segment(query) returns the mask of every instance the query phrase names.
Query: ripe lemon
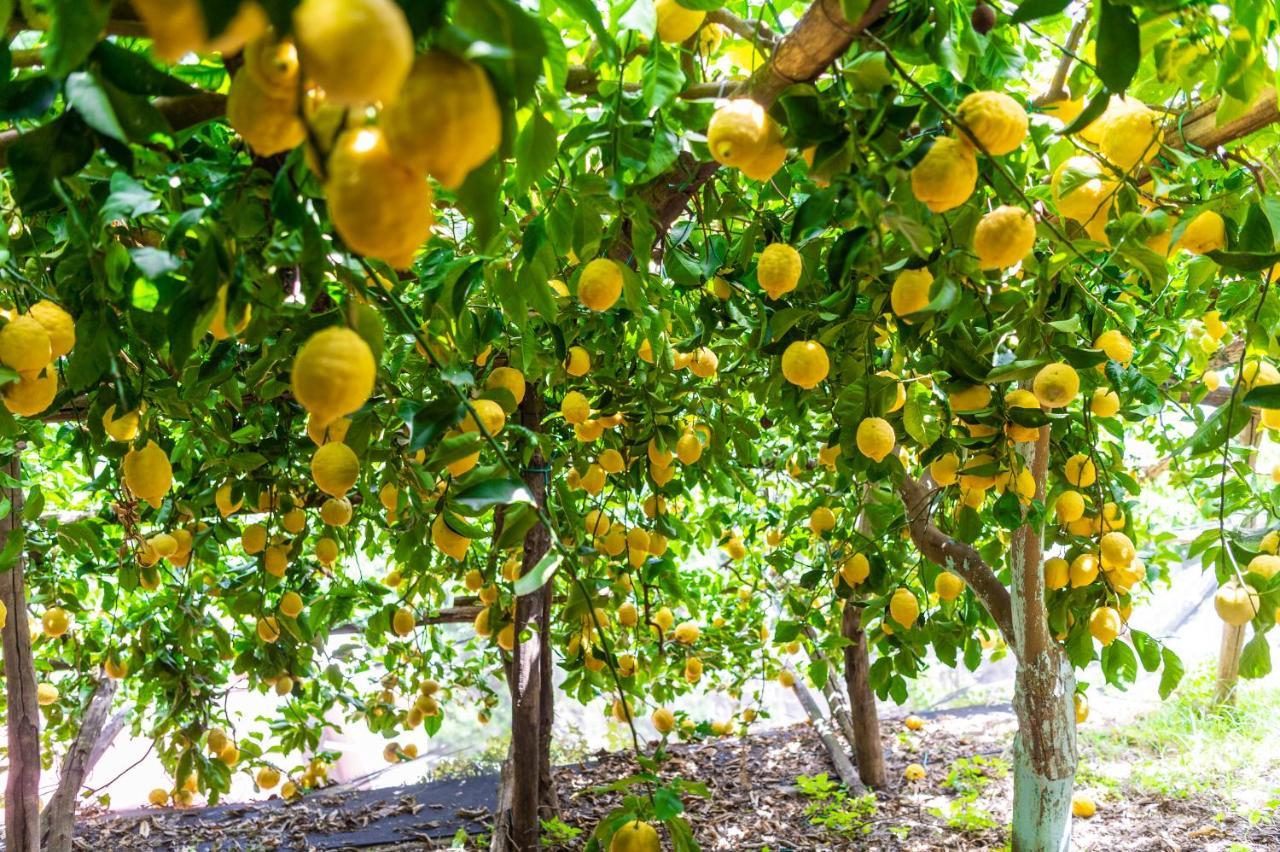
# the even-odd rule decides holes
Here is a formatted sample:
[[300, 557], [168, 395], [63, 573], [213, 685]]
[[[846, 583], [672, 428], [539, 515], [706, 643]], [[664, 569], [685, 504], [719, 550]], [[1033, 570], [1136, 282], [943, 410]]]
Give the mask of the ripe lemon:
[[889, 612], [894, 621], [903, 627], [909, 629], [914, 625], [920, 613], [919, 604], [915, 596], [909, 590], [900, 587], [892, 595], [889, 605]]
[[66, 633], [70, 625], [70, 619], [66, 610], [60, 607], [52, 607], [44, 612], [41, 619], [43, 633], [52, 638], [58, 638]]
[[459, 188], [470, 172], [490, 159], [498, 149], [502, 138], [502, 118], [498, 102], [488, 75], [480, 65], [440, 50], [431, 50], [416, 58], [408, 78], [395, 101], [384, 109], [380, 119], [391, 148], [406, 165], [420, 173], [428, 173], [448, 189]]
[[304, 610], [304, 603], [302, 597], [296, 592], [291, 590], [285, 592], [280, 599], [279, 608], [280, 612], [284, 615], [291, 618], [295, 618]]
[[739, 168], [750, 166], [763, 155], [768, 156], [772, 148], [777, 145], [779, 134], [776, 123], [767, 113], [762, 105], [748, 98], [738, 98], [731, 101], [717, 110], [708, 125], [707, 136], [708, 146], [713, 157], [723, 165]]
[[1069, 405], [1079, 393], [1080, 381], [1077, 372], [1068, 364], [1061, 362], [1046, 365], [1038, 371], [1033, 381], [1033, 391], [1040, 404], [1045, 408], [1060, 408]]
[[406, 607], [401, 607], [394, 613], [392, 621], [392, 628], [396, 635], [403, 637], [411, 634], [416, 626], [416, 617], [412, 611]]
[[923, 780], [927, 774], [925, 769], [920, 763], [911, 763], [904, 770], [904, 779], [909, 782], [912, 781]]
[[274, 768], [264, 766], [259, 769], [255, 778], [258, 787], [263, 790], [269, 790], [274, 788], [280, 781], [280, 772]]
[[[603, 451], [597, 459], [597, 464], [608, 474], [614, 474], [621, 473], [625, 468], [625, 461], [621, 454], [617, 450], [609, 448]], [[600, 519], [599, 522], [607, 525], [607, 519]], [[588, 530], [592, 530], [593, 525], [588, 523]], [[588, 518], [593, 517], [592, 513], [588, 513]]]
[[1089, 713], [1089, 705], [1087, 695], [1078, 692], [1073, 695], [1073, 706], [1075, 718], [1077, 724], [1082, 724], [1087, 721]]
[[1063, 161], [1055, 170], [1051, 179], [1051, 190], [1054, 203], [1060, 213], [1084, 225], [1092, 238], [1106, 242], [1105, 223], [1109, 212], [1114, 202], [1117, 185], [1091, 156], [1076, 156]]
[[1131, 540], [1123, 532], [1111, 531], [1102, 536], [1100, 543], [1101, 562], [1104, 568], [1110, 570], [1128, 567], [1134, 560], [1136, 556], [1136, 550]]
[[823, 506], [819, 506], [812, 511], [808, 523], [810, 530], [815, 536], [819, 536], [835, 527], [836, 521], [834, 513], [828, 508]]
[[248, 43], [243, 51], [244, 71], [251, 75], [254, 81], [261, 90], [276, 97], [290, 97], [295, 99], [298, 86], [299, 62], [296, 46], [292, 40], [279, 38], [270, 30], [259, 37]]
[[304, 0], [295, 9], [293, 15], [294, 34], [304, 73], [318, 85], [333, 102], [359, 108], [377, 102], [392, 103], [410, 74], [414, 52], [413, 38], [407, 18], [394, 0]]
[[989, 387], [985, 385], [971, 385], [951, 390], [947, 396], [950, 406], [954, 412], [968, 412], [981, 410], [987, 407], [990, 403], [992, 395]]
[[591, 363], [590, 355], [585, 348], [578, 346], [573, 346], [568, 349], [565, 361], [565, 370], [570, 376], [581, 377], [590, 371]]
[[623, 278], [621, 267], [613, 260], [605, 258], [597, 258], [586, 265], [579, 276], [577, 293], [580, 303], [591, 311], [600, 312], [609, 310], [618, 300], [622, 292]]
[[1028, 128], [1028, 117], [1022, 106], [1007, 94], [993, 91], [979, 91], [970, 94], [963, 99], [956, 110], [956, 120], [969, 131], [987, 153], [997, 156], [1008, 153], [1016, 149], [1026, 137]]
[[941, 138], [936, 140], [930, 149], [911, 171], [911, 185], [914, 196], [935, 213], [945, 212], [961, 205], [972, 195], [976, 186], [978, 174], [977, 162], [972, 148], [964, 142], [949, 138]]
[[311, 462], [311, 471], [314, 482], [321, 491], [334, 497], [341, 497], [347, 493], [359, 478], [359, 461], [355, 453], [344, 443], [328, 443], [318, 448], [313, 455]]
[[493, 369], [486, 380], [486, 387], [490, 389], [504, 389], [510, 393], [518, 406], [523, 401], [526, 391], [526, 383], [522, 373], [515, 368], [504, 366]]
[[37, 702], [39, 706], [49, 706], [59, 701], [60, 693], [57, 687], [52, 684], [46, 682], [42, 682], [37, 685]]
[[932, 275], [928, 269], [908, 270], [898, 272], [892, 287], [890, 297], [890, 304], [895, 315], [910, 323], [909, 316], [925, 308], [930, 302], [930, 289], [934, 280]]
[[[273, 615], [257, 619], [256, 632], [260, 640], [268, 644], [274, 644], [280, 637], [281, 633], [277, 619]], [[218, 757], [230, 765], [239, 757], [238, 749], [231, 745], [226, 748]], [[223, 755], [234, 757], [230, 761]], [[228, 755], [232, 750], [235, 755]]]
[[675, 452], [682, 464], [688, 465], [696, 463], [701, 457], [703, 450], [703, 445], [697, 434], [690, 430], [683, 433], [677, 441]]
[[167, 805], [169, 800], [169, 792], [162, 788], [153, 788], [148, 795], [148, 801], [152, 806], [159, 807], [163, 807]]
[[1096, 388], [1092, 396], [1090, 402], [1091, 413], [1099, 417], [1111, 417], [1118, 413], [1121, 403], [1118, 394], [1114, 391], [1107, 388]]
[[431, 528], [433, 545], [447, 555], [459, 561], [464, 558], [469, 547], [471, 540], [453, 531], [447, 524], [443, 514], [436, 516]]
[[1097, 577], [1099, 570], [1097, 555], [1090, 553], [1084, 553], [1076, 556], [1072, 561], [1069, 567], [1069, 575], [1071, 588], [1080, 588], [1091, 584]]
[[148, 541], [149, 547], [161, 558], [167, 558], [174, 555], [178, 550], [178, 545], [177, 541], [173, 536], [166, 533], [160, 533], [151, 537]]
[[1104, 646], [1111, 644], [1120, 632], [1122, 624], [1118, 611], [1111, 607], [1105, 606], [1094, 610], [1089, 619], [1089, 630], [1092, 636]]
[[745, 544], [740, 538], [734, 536], [727, 540], [723, 546], [726, 553], [733, 561], [740, 561], [746, 557], [747, 551]]
[[32, 417], [45, 411], [52, 403], [58, 391], [58, 374], [51, 369], [32, 377], [23, 376], [16, 382], [3, 387], [3, 401], [6, 408], [11, 412], [19, 416]]
[[1066, 524], [1078, 520], [1083, 516], [1085, 507], [1084, 498], [1079, 492], [1072, 490], [1067, 490], [1058, 495], [1054, 505], [1055, 514], [1059, 524]]
[[1044, 562], [1044, 579], [1046, 588], [1052, 590], [1060, 589], [1066, 587], [1069, 581], [1069, 565], [1066, 560], [1060, 557], [1052, 557]]
[[475, 416], [469, 411], [464, 417], [459, 427], [462, 433], [478, 432], [479, 428], [476, 421], [477, 416], [486, 433], [491, 436], [496, 436], [502, 432], [506, 421], [506, 415], [501, 406], [495, 401], [486, 399], [471, 400], [470, 405], [474, 412]]
[[675, 728], [675, 719], [673, 713], [669, 710], [665, 708], [659, 708], [653, 712], [650, 718], [651, 722], [656, 730], [662, 734], [668, 734]]
[[1106, 122], [1100, 133], [1100, 151], [1104, 157], [1124, 172], [1128, 172], [1141, 163], [1151, 162], [1159, 153], [1161, 142], [1160, 116], [1140, 101], [1130, 100], [1125, 102]]
[[689, 370], [700, 378], [711, 378], [715, 376], [718, 369], [718, 357], [714, 351], [708, 347], [700, 347], [692, 352], [688, 365]]
[[337, 560], [339, 553], [337, 542], [333, 539], [328, 537], [322, 537], [316, 543], [315, 550], [315, 554], [318, 561], [325, 565], [331, 565]]
[[935, 591], [942, 601], [951, 601], [957, 599], [964, 590], [964, 581], [957, 575], [948, 571], [944, 571], [935, 578]]
[[263, 551], [266, 545], [267, 535], [266, 529], [260, 524], [255, 524], [246, 525], [242, 530], [241, 539], [242, 548], [247, 555], [254, 555]]
[[1093, 348], [1101, 350], [1112, 360], [1126, 366], [1131, 362], [1134, 354], [1134, 348], [1132, 342], [1120, 331], [1112, 329], [1103, 332], [1093, 341]]
[[136, 437], [139, 425], [139, 412], [135, 411], [127, 413], [118, 418], [115, 417], [116, 407], [113, 403], [105, 411], [101, 420], [105, 434], [113, 440], [121, 442], [130, 442]]
[[[1041, 409], [1040, 402], [1032, 392], [1022, 389], [1016, 389], [1006, 394], [1005, 401], [1008, 408]], [[1029, 442], [1034, 441], [1038, 438], [1039, 432], [1038, 428], [1021, 425], [1012, 420], [1005, 425], [1005, 433], [1013, 440], [1017, 442]]]
[[652, 826], [645, 822], [636, 820], [625, 824], [615, 832], [609, 847], [609, 852], [661, 852], [661, 843], [657, 832]]
[[830, 363], [824, 347], [816, 341], [809, 340], [792, 342], [783, 353], [781, 364], [782, 372], [787, 381], [804, 389], [810, 389], [816, 386], [828, 376]]
[[1259, 613], [1260, 599], [1255, 589], [1232, 578], [1219, 589], [1215, 596], [1215, 610], [1223, 621], [1233, 626], [1241, 626], [1251, 621]]
[[151, 440], [140, 450], [130, 450], [123, 458], [123, 469], [125, 485], [137, 497], [158, 508], [172, 486], [173, 479], [172, 468], [166, 453], [155, 441]]
[[410, 169], [393, 154], [382, 130], [374, 127], [348, 129], [338, 138], [329, 159], [328, 179], [325, 185], [331, 221], [348, 247], [359, 254], [382, 260], [398, 269], [411, 267], [416, 250], [428, 239], [434, 220], [432, 190], [421, 174]]
[[655, 6], [657, 25], [657, 35], [660, 41], [668, 43], [682, 43], [691, 37], [701, 27], [706, 13], [702, 11], [690, 9], [680, 5], [676, 0], [656, 0]]
[[309, 414], [306, 426], [308, 436], [317, 447], [330, 442], [344, 442], [347, 433], [351, 425], [351, 418], [343, 417], [322, 424], [319, 418], [313, 414]]
[[799, 281], [803, 267], [800, 255], [793, 247], [784, 243], [774, 243], [767, 246], [760, 255], [757, 266], [757, 280], [770, 299], [776, 300], [782, 295], [795, 289]]
[[1188, 223], [1176, 245], [1194, 254], [1201, 255], [1220, 250], [1225, 247], [1226, 241], [1225, 223], [1220, 214], [1211, 210], [1204, 210]]
[[256, 2], [243, 3], [222, 34], [212, 41], [208, 40], [204, 15], [199, 0], [136, 0], [133, 6], [152, 40], [155, 53], [164, 62], [172, 63], [193, 52], [216, 51], [233, 53], [249, 40], [257, 37], [268, 27], [268, 20], [262, 7]]
[[862, 419], [857, 428], [856, 435], [856, 444], [860, 452], [876, 462], [880, 462], [891, 453], [896, 443], [896, 437], [892, 425], [882, 418], [876, 417]]
[[281, 519], [281, 527], [288, 533], [296, 535], [304, 529], [306, 522], [306, 515], [304, 510], [298, 507], [296, 507], [284, 514]]
[[676, 626], [673, 633], [673, 637], [675, 641], [681, 644], [688, 645], [694, 644], [700, 636], [700, 628], [696, 623], [690, 622], [683, 622]]
[[569, 424], [581, 424], [586, 422], [590, 415], [590, 403], [584, 395], [577, 391], [570, 391], [565, 395], [561, 405], [561, 414]]
[[[243, 70], [233, 78], [226, 104], [226, 115], [228, 122], [258, 156], [265, 157], [291, 150], [305, 140], [307, 132], [297, 109], [297, 88], [280, 93], [264, 89], [252, 74]], [[225, 311], [225, 300], [221, 306]]]
[[50, 340], [52, 360], [70, 353], [76, 340], [74, 319], [59, 306], [48, 300], [40, 300], [31, 306], [27, 314], [37, 321], [45, 330]]
[[275, 577], [284, 577], [288, 564], [288, 556], [286, 547], [278, 545], [272, 545], [265, 549], [263, 561], [263, 568], [269, 574]]
[[[310, 435], [313, 421], [316, 429], [321, 430], [337, 419], [358, 410], [367, 401], [373, 390], [376, 372], [376, 363], [368, 344], [355, 332], [348, 328], [332, 327], [313, 334], [300, 349], [292, 365], [291, 382], [294, 397], [312, 416], [308, 423], [308, 431]], [[338, 440], [331, 433], [328, 440]]]
[[840, 570], [841, 577], [845, 583], [852, 587], [856, 586], [863, 582], [869, 577], [870, 569], [869, 561], [865, 555], [859, 552], [852, 555], [842, 562]]
[[1280, 556], [1267, 553], [1262, 553], [1252, 559], [1249, 563], [1246, 570], [1250, 573], [1256, 573], [1268, 579], [1280, 571]]
[[986, 214], [979, 222], [974, 234], [973, 247], [982, 269], [1005, 269], [1018, 263], [1032, 250], [1035, 240], [1035, 219], [1029, 212], [1015, 206], [1004, 205]]
[[232, 495], [232, 483], [226, 483], [217, 490], [215, 497], [215, 504], [221, 517], [226, 518], [240, 509], [243, 505], [243, 499], [233, 502]]
[[954, 453], [946, 453], [931, 462], [929, 466], [930, 476], [937, 485], [945, 487], [955, 484], [960, 462], [958, 456]]
[[109, 654], [104, 660], [103, 665], [104, 671], [111, 679], [118, 680], [124, 679], [128, 675], [129, 669], [128, 661], [119, 659], [113, 654]]
[[49, 334], [41, 323], [31, 315], [27, 314], [10, 319], [0, 331], [0, 363], [15, 370], [24, 377], [33, 378], [53, 360], [52, 344]]

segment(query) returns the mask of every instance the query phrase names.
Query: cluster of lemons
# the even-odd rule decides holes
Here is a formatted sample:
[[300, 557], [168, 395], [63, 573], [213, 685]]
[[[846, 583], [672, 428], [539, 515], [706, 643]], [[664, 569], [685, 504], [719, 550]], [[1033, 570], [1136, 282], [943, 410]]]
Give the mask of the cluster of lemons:
[[0, 392], [7, 410], [19, 416], [33, 417], [47, 411], [58, 391], [58, 376], [54, 366], [56, 360], [70, 353], [76, 341], [74, 320], [65, 310], [47, 299], [35, 303], [24, 313], [0, 311], [6, 322], [0, 330], [0, 364], [18, 373], [17, 380], [5, 385]]

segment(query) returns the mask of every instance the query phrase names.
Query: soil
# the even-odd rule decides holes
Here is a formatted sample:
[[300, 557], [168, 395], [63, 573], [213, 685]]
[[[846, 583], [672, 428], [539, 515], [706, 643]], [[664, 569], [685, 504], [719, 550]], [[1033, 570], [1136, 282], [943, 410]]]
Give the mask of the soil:
[[[1009, 751], [1015, 723], [1006, 706], [938, 714], [928, 717], [921, 731], [908, 731], [900, 720], [882, 720], [890, 786], [860, 808], [836, 799], [824, 826], [797, 778], [833, 773], [824, 749], [811, 727], [800, 725], [740, 737], [723, 737], [672, 745], [659, 773], [664, 780], [679, 778], [707, 785], [709, 797], [685, 796], [685, 815], [704, 850], [823, 852], [839, 850], [993, 850], [1006, 848], [1010, 804]], [[481, 830], [492, 803], [497, 778], [485, 776], [382, 790], [318, 794], [290, 806], [279, 802], [178, 811], [149, 809], [131, 814], [95, 814], [82, 819], [77, 832], [77, 849], [444, 849], [460, 827], [471, 833]], [[1074, 821], [1073, 849], [1096, 852], [1174, 852], [1280, 849], [1280, 823], [1274, 820], [1252, 824], [1212, 796], [1169, 798], [1123, 789], [1119, 792], [1085, 790], [1096, 794], [1097, 815]], [[578, 851], [599, 819], [619, 804], [623, 793], [597, 789], [636, 772], [628, 753], [603, 754], [556, 770], [564, 823], [582, 831], [570, 844], [554, 848]], [[911, 762], [925, 766], [926, 778], [908, 783], [902, 776]]]

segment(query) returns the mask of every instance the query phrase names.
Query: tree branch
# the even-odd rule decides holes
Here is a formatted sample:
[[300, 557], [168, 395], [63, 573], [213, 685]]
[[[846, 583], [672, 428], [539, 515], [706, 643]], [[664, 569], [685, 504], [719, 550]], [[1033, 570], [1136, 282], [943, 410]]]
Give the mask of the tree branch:
[[1015, 647], [1010, 593], [991, 568], [971, 545], [958, 541], [940, 530], [931, 522], [930, 488], [906, 474], [897, 489], [906, 507], [909, 533], [916, 546], [926, 558], [938, 565], [959, 575], [973, 591], [983, 606], [990, 614], [1010, 647]]
[[735, 35], [745, 40], [772, 48], [778, 39], [777, 35], [760, 21], [747, 21], [723, 9], [717, 9], [707, 13], [706, 19], [708, 23], [720, 25]]

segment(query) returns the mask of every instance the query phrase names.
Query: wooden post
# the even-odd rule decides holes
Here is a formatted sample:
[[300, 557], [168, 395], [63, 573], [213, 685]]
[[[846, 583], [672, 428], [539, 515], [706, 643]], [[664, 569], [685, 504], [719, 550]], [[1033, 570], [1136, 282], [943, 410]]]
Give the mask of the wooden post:
[[827, 750], [837, 774], [846, 787], [855, 795], [865, 795], [866, 791], [847, 755], [834, 734], [830, 722], [824, 717], [812, 695], [802, 682], [799, 675], [792, 672], [793, 679], [792, 690], [808, 715], [813, 726]]
[[1236, 688], [1239, 676], [1239, 668], [1245, 634], [1244, 625], [1237, 626], [1224, 623], [1222, 633], [1215, 688], [1214, 705], [1233, 704], [1236, 696]]
[[[5, 797], [5, 848], [10, 852], [38, 852], [40, 844], [39, 811], [40, 746], [39, 737], [40, 720], [25, 594], [25, 548], [19, 548], [9, 569], [0, 573], [0, 597], [7, 609], [7, 620], [3, 632], [3, 648], [7, 705], [7, 730], [9, 763]], [[19, 449], [15, 449], [3, 469], [15, 484], [3, 490], [10, 502], [9, 512], [0, 517], [0, 549], [6, 545], [11, 535], [20, 534], [23, 498]]]
[[71, 852], [76, 806], [84, 779], [92, 765], [99, 741], [102, 739], [112, 701], [117, 688], [115, 680], [100, 674], [97, 686], [82, 720], [76, 738], [64, 759], [57, 788], [43, 815], [44, 852]]
[[861, 624], [861, 609], [852, 601], [846, 601], [842, 617], [842, 635], [850, 642], [845, 647], [845, 679], [854, 734], [854, 745], [859, 776], [866, 785], [873, 788], [884, 788], [887, 778], [875, 697], [869, 683], [869, 654], [865, 633]]

